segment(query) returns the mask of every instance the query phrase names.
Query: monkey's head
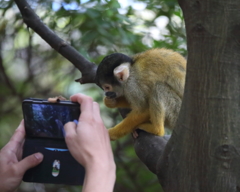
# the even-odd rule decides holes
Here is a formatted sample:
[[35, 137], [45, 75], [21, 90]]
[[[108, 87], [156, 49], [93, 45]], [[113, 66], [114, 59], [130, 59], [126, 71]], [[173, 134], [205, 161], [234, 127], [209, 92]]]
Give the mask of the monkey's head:
[[96, 74], [96, 81], [98, 85], [102, 87], [104, 91], [106, 96], [110, 98], [115, 98], [119, 97], [123, 95], [123, 86], [122, 86], [127, 80], [129, 76], [130, 66], [132, 62], [131, 58], [123, 54], [119, 53], [113, 53], [113, 54], [106, 56], [101, 62], [98, 67]]

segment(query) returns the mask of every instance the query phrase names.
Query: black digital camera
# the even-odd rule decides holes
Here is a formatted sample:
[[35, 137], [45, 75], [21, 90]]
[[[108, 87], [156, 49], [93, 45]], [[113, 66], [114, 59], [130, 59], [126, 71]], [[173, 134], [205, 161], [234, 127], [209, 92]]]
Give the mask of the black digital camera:
[[23, 149], [23, 158], [37, 152], [41, 152], [44, 156], [43, 161], [37, 166], [28, 170], [23, 177], [23, 181], [27, 182], [48, 183], [60, 184], [77, 185], [82, 185], [84, 180], [85, 171], [82, 165], [81, 165], [73, 158], [68, 149], [64, 138], [65, 134], [64, 129], [64, 125], [71, 120], [77, 124], [80, 114], [80, 104], [69, 101], [60, 101], [56, 103], [51, 103], [43, 99], [30, 98], [23, 101], [22, 106], [26, 135], [26, 137]]

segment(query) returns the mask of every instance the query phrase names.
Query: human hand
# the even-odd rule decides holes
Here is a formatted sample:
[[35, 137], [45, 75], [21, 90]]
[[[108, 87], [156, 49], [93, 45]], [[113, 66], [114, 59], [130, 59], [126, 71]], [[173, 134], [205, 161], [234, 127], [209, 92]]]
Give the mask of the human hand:
[[25, 158], [21, 160], [22, 156], [22, 149], [23, 147], [25, 134], [24, 123], [22, 120], [19, 126], [16, 130], [14, 134], [11, 138], [9, 142], [1, 149], [0, 154], [0, 186], [1, 192], [11, 192], [17, 189], [21, 182], [24, 174], [28, 169], [33, 167], [39, 164], [43, 159], [43, 155], [40, 153], [36, 153]]
[[81, 116], [80, 114], [78, 125], [73, 122], [66, 123], [64, 127], [65, 129], [66, 135], [65, 139], [71, 153], [75, 159], [79, 162], [86, 168], [91, 165], [91, 161], [102, 161], [108, 163], [113, 161], [113, 156], [109, 139], [109, 135], [107, 130], [104, 125], [100, 115], [99, 105], [95, 102], [89, 97], [82, 94], [74, 94], [70, 99], [74, 102], [78, 102], [81, 106]]
[[83, 191], [112, 191], [115, 180], [115, 171], [116, 167], [114, 161], [108, 132], [104, 125], [100, 115], [99, 105], [95, 102], [89, 97], [82, 94], [76, 94], [71, 97], [71, 101], [78, 102], [81, 106], [81, 113], [77, 126], [74, 122], [70, 122], [64, 125], [66, 135], [65, 138], [68, 147], [71, 153], [76, 160], [85, 167], [86, 171], [86, 176], [84, 182]]

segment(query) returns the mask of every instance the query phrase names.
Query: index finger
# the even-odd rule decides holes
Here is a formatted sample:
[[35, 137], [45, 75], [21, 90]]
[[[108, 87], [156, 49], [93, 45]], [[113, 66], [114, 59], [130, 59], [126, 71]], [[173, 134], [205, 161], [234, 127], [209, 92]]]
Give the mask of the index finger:
[[84, 119], [89, 119], [89, 115], [93, 114], [93, 102], [92, 98], [82, 94], [79, 93], [74, 95], [69, 99], [74, 102], [78, 102], [80, 104], [81, 108], [81, 114], [79, 118], [79, 120]]

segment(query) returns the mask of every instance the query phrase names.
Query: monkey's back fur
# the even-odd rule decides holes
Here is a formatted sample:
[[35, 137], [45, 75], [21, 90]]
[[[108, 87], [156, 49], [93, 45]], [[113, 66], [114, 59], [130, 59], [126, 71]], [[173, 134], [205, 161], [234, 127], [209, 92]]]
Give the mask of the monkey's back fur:
[[132, 57], [133, 63], [130, 71], [130, 75], [127, 81], [123, 86], [125, 96], [131, 106], [131, 108], [137, 111], [142, 112], [147, 109], [149, 109], [151, 118], [159, 113], [160, 115], [155, 118], [161, 118], [160, 116], [164, 116], [165, 126], [171, 129], [174, 127], [181, 105], [184, 90], [186, 70], [186, 62], [185, 58], [178, 53], [171, 50], [165, 49], [161, 49], [153, 49], [137, 54]]

